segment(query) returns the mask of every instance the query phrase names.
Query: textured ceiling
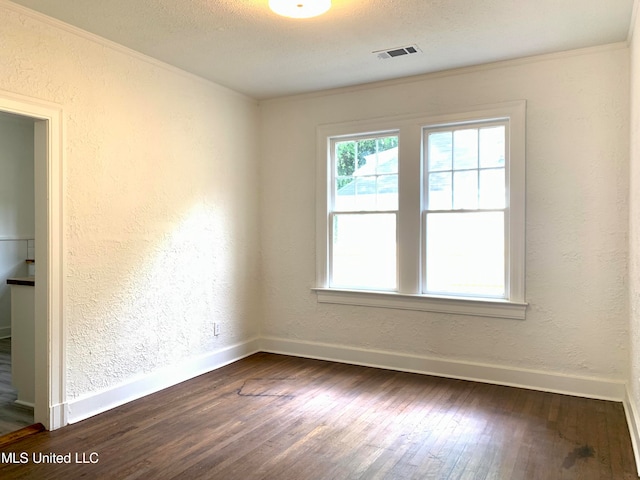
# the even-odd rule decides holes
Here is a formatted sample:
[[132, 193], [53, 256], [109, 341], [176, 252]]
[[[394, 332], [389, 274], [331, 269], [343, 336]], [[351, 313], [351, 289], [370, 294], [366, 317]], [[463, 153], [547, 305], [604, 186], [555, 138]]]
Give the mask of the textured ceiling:
[[[258, 99], [377, 81], [501, 60], [623, 41], [627, 39], [634, 0], [333, 0], [333, 8], [325, 15], [314, 19], [296, 20], [277, 16], [268, 9], [267, 0], [13, 0], [17, 3], [113, 41]], [[371, 52], [415, 43], [423, 53], [381, 60]]]

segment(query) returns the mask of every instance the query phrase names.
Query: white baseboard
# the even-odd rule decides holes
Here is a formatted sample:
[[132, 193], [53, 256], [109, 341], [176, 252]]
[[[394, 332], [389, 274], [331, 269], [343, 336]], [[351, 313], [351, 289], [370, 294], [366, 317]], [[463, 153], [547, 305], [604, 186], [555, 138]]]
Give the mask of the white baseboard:
[[32, 410], [34, 409], [35, 405], [33, 402], [29, 402], [18, 399], [17, 399], [13, 402], [17, 405], [22, 406], [20, 407], [25, 407]]
[[402, 371], [558, 393], [591, 398], [623, 402], [632, 437], [636, 458], [640, 458], [636, 452], [640, 443], [636, 420], [640, 420], [627, 394], [624, 382], [594, 377], [573, 376], [504, 366], [446, 360], [423, 356], [400, 354], [395, 352], [365, 349], [271, 337], [262, 337], [249, 340], [154, 372], [109, 389], [72, 400], [65, 405], [59, 405], [55, 415], [56, 423], [74, 423], [159, 391], [218, 368], [260, 351]]
[[62, 427], [66, 426], [69, 422], [68, 421], [68, 408], [67, 404], [61, 403], [52, 406], [49, 410], [49, 426], [44, 426], [49, 430], [55, 430]]
[[78, 398], [68, 402], [68, 423], [75, 423], [90, 417], [164, 389], [234, 362], [259, 351], [259, 340], [255, 338], [197, 358], [189, 359], [181, 363], [164, 368], [112, 388]]
[[638, 421], [640, 418], [634, 403], [629, 394], [628, 386], [626, 387], [623, 405], [626, 419], [630, 434], [633, 452], [636, 464], [637, 471], [640, 473], [640, 454], [639, 450], [640, 444], [640, 433]]
[[590, 398], [622, 402], [625, 397], [625, 383], [597, 377], [586, 377], [567, 375], [495, 365], [446, 360], [422, 356], [401, 354], [394, 352], [364, 349], [311, 342], [299, 341], [264, 336], [260, 340], [260, 351], [310, 358], [416, 373], [502, 385]]

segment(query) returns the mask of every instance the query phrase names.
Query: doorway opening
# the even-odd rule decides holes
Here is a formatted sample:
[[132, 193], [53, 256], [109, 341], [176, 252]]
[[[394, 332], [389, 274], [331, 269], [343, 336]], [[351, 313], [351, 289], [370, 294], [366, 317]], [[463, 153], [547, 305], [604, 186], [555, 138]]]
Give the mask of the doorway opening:
[[34, 422], [41, 423], [47, 430], [54, 430], [67, 424], [67, 414], [65, 394], [64, 357], [64, 334], [62, 322], [62, 293], [63, 289], [62, 260], [62, 186], [63, 182], [62, 155], [63, 150], [62, 131], [62, 110], [59, 105], [9, 92], [0, 91], [0, 111], [33, 120], [34, 146], [34, 204], [35, 236], [38, 240], [37, 252], [38, 262], [35, 272], [34, 313], [34, 365], [35, 369]]
[[35, 262], [34, 153], [34, 118], [0, 112], [0, 194], [0, 436], [33, 424], [33, 410], [35, 398], [34, 385], [34, 309], [35, 303], [33, 281]]

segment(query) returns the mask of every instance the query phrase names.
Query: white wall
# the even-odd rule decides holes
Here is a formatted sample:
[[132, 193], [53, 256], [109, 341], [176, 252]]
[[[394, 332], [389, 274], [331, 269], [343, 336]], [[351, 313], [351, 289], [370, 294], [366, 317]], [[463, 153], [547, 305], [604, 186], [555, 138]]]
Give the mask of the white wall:
[[[623, 44], [407, 79], [400, 81], [269, 101], [261, 103], [262, 156], [262, 247], [266, 305], [262, 333], [272, 345], [295, 345], [304, 352], [336, 351], [336, 347], [357, 350], [361, 363], [385, 353], [537, 371], [618, 382], [625, 381], [628, 366], [627, 273], [628, 155], [628, 48]], [[319, 304], [310, 289], [314, 285], [315, 137], [317, 125], [385, 116], [436, 111], [523, 99], [527, 101], [527, 228], [526, 284], [528, 307], [526, 321], [507, 320], [351, 306]]]
[[[119, 386], [142, 376], [187, 363], [252, 339], [257, 335], [258, 289], [257, 155], [256, 141], [258, 113], [256, 102], [238, 94], [58, 24], [10, 4], [0, 3], [0, 90], [61, 104], [64, 117], [64, 175], [63, 316], [66, 329], [67, 397], [70, 401]], [[221, 323], [221, 336], [213, 336], [213, 322]]]
[[638, 448], [640, 428], [640, 418], [638, 414], [640, 406], [640, 17], [636, 14], [630, 48], [631, 67], [630, 72], [631, 85], [630, 94], [631, 120], [630, 143], [630, 195], [629, 204], [630, 208], [629, 217], [629, 286], [630, 320], [630, 370], [628, 380], [629, 398], [630, 404], [628, 413], [632, 413], [629, 423], [636, 455], [636, 461], [640, 463]]
[[6, 283], [7, 278], [26, 275], [28, 270], [25, 261], [28, 255], [28, 239], [34, 239], [34, 137], [33, 122], [19, 117], [0, 114], [0, 338], [10, 336], [11, 318], [10, 289]]

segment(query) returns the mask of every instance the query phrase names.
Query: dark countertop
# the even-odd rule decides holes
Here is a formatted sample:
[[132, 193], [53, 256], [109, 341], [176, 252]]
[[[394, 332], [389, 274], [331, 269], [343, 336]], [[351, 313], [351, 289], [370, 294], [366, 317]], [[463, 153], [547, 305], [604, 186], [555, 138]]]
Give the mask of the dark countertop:
[[34, 286], [35, 286], [35, 277], [31, 276], [29, 277], [22, 277], [8, 278], [7, 280], [7, 284], [12, 285]]

